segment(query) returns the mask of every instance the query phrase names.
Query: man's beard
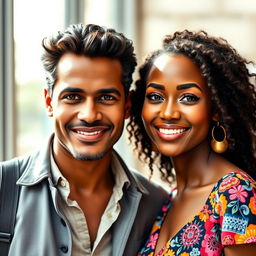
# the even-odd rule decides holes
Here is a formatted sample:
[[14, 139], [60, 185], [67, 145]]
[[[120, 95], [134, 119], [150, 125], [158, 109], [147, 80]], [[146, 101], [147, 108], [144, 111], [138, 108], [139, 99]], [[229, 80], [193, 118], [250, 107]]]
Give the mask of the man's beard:
[[85, 154], [81, 154], [74, 152], [73, 151], [72, 155], [75, 159], [83, 161], [94, 161], [99, 160], [103, 158], [107, 152], [103, 152], [98, 154], [92, 155]]

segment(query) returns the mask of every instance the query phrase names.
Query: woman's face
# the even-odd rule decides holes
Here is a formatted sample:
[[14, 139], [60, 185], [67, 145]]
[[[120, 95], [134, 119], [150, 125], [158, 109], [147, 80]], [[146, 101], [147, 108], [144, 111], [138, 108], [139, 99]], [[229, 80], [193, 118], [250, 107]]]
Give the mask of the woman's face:
[[193, 63], [191, 59], [185, 56], [181, 55], [163, 54], [155, 59], [147, 80], [145, 98], [142, 113], [143, 121], [147, 132], [151, 139], [157, 147], [160, 153], [172, 157], [180, 155], [194, 149], [207, 139], [211, 117], [211, 105], [209, 95], [208, 88], [199, 68]]

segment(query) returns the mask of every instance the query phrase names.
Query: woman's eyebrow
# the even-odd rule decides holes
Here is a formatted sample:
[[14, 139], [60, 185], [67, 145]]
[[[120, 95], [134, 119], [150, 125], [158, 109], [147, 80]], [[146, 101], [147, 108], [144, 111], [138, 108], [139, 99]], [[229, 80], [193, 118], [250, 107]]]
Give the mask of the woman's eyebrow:
[[165, 89], [163, 85], [155, 83], [149, 83], [146, 87], [146, 88], [151, 87], [155, 88], [156, 89], [164, 90]]
[[199, 85], [198, 85], [195, 83], [184, 83], [186, 84], [181, 84], [176, 87], [178, 89], [176, 90], [181, 90], [196, 87], [194, 88], [198, 88], [201, 92], [202, 90]]

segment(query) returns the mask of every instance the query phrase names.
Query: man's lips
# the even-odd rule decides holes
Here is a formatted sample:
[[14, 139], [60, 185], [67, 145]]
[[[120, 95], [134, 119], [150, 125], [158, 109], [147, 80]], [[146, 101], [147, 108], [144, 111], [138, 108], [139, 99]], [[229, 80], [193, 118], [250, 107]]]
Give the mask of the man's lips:
[[79, 134], [90, 136], [96, 135], [102, 132], [99, 130], [93, 131], [87, 132], [89, 131], [84, 131], [76, 130], [78, 131], [74, 131], [77, 132]]
[[98, 141], [105, 133], [105, 132], [109, 130], [111, 128], [108, 126], [96, 126], [94, 127], [74, 127], [70, 129], [71, 131], [76, 137], [77, 138], [82, 141]]

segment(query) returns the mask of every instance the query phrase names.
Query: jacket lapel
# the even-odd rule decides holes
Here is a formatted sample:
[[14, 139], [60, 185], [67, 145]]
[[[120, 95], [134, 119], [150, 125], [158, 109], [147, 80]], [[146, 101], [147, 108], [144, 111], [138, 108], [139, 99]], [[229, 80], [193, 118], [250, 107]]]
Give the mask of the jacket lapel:
[[120, 202], [121, 209], [122, 209], [118, 218], [116, 222], [114, 223], [112, 235], [112, 256], [118, 256], [123, 255], [133, 224], [136, 216], [139, 204], [141, 199], [142, 193], [137, 190], [134, 186], [133, 186], [128, 189], [128, 190], [124, 192], [124, 196]]

